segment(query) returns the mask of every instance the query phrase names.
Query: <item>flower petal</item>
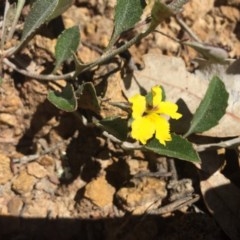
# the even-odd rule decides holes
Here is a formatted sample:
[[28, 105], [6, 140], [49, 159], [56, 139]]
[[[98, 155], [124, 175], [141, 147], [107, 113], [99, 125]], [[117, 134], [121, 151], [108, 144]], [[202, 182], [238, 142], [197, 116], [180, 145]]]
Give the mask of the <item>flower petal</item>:
[[159, 105], [161, 103], [162, 99], [162, 91], [161, 87], [157, 86], [153, 87], [152, 86], [151, 92], [152, 90], [153, 101], [152, 99], [153, 103], [153, 107], [155, 107]]
[[165, 118], [160, 116], [157, 114], [152, 114], [146, 117], [151, 118], [151, 121], [154, 122], [155, 129], [156, 133], [155, 135], [156, 139], [158, 139], [160, 143], [164, 145], [167, 144], [164, 142], [169, 141], [173, 140], [172, 139], [170, 133], [170, 127], [169, 123]]
[[143, 118], [138, 118], [135, 120], [133, 120], [131, 127], [132, 127], [132, 131], [131, 134], [132, 138], [133, 138], [140, 141], [142, 144], [146, 144], [146, 141], [150, 139], [153, 135], [155, 131], [155, 127], [151, 120], [146, 117], [141, 117]]
[[145, 97], [140, 95], [141, 94], [138, 94], [134, 96], [130, 98], [129, 97], [129, 102], [132, 103], [132, 117], [135, 119], [141, 117], [142, 117], [142, 116], [146, 109], [146, 101]]
[[182, 114], [181, 114], [177, 112], [178, 108], [178, 105], [174, 104], [176, 103], [166, 102], [162, 102], [159, 104], [159, 108], [158, 111], [155, 111], [159, 114], [164, 114], [169, 116], [174, 119], [178, 119], [182, 117]]

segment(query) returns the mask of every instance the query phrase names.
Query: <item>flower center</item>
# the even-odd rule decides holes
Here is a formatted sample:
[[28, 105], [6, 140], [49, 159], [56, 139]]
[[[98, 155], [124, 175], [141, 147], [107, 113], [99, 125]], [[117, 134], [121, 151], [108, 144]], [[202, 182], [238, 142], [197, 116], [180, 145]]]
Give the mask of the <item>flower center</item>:
[[150, 113], [153, 113], [159, 110], [159, 107], [157, 106], [147, 105], [146, 108], [146, 112], [145, 110], [144, 115], [146, 115]]

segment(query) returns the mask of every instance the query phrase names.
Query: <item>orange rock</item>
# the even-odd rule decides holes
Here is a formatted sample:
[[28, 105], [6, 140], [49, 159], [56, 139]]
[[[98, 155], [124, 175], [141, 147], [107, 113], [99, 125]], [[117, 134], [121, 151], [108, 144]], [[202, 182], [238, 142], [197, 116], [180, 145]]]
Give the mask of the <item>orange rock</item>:
[[10, 168], [10, 159], [6, 156], [0, 153], [0, 184], [4, 184], [9, 181], [12, 177], [13, 176]]
[[113, 196], [115, 192], [115, 188], [109, 184], [106, 180], [104, 176], [100, 176], [86, 185], [85, 190], [84, 197], [89, 199], [90, 200], [96, 205], [101, 208], [107, 206], [111, 205], [113, 201]]
[[19, 175], [14, 179], [13, 178], [12, 185], [12, 189], [17, 192], [21, 194], [23, 194], [31, 192], [36, 181], [36, 179], [32, 176], [27, 173], [26, 170], [22, 170]]

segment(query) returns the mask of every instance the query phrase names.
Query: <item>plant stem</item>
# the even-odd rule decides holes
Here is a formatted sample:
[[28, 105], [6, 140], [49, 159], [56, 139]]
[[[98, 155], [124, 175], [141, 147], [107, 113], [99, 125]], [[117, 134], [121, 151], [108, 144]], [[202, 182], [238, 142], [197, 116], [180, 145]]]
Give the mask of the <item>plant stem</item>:
[[60, 75], [47, 75], [39, 74], [34, 72], [30, 72], [23, 69], [18, 68], [15, 64], [11, 62], [6, 58], [4, 58], [3, 61], [3, 63], [7, 65], [7, 66], [20, 73], [21, 74], [25, 75], [25, 76], [39, 80], [46, 81], [54, 81], [58, 80], [65, 79], [65, 80], [73, 78], [75, 71], [66, 74]]

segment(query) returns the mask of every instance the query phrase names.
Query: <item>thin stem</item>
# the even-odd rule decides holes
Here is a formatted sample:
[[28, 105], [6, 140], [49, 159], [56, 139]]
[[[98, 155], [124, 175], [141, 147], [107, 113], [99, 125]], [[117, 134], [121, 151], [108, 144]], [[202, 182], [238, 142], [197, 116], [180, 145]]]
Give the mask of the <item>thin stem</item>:
[[[125, 44], [118, 48], [107, 53], [106, 53], [103, 55], [98, 59], [94, 62], [88, 65], [80, 71], [82, 72], [80, 73], [87, 71], [92, 68], [96, 66], [104, 63], [110, 60], [115, 56], [123, 52], [129, 48], [137, 42], [141, 40], [141, 39], [145, 37], [152, 32], [152, 29], [149, 28], [148, 30], [143, 33], [138, 34]], [[79, 74], [78, 72], [77, 74]]]
[[197, 152], [201, 152], [207, 150], [207, 149], [218, 148], [229, 148], [235, 146], [240, 145], [240, 137], [238, 137], [236, 138], [224, 141], [218, 142], [220, 143], [215, 143], [207, 144], [197, 145], [194, 147]]
[[6, 41], [12, 40], [11, 39], [16, 29], [16, 26], [21, 13], [23, 7], [25, 3], [25, 0], [18, 0], [16, 12], [16, 14], [13, 21], [10, 31], [8, 34]]
[[27, 71], [23, 69], [18, 68], [16, 65], [11, 62], [6, 58], [4, 58], [3, 60], [3, 64], [4, 63], [11, 68], [16, 71], [28, 77], [44, 81], [55, 81], [63, 79], [65, 79], [65, 80], [73, 78], [75, 71], [66, 74], [60, 75], [46, 75], [30, 72]]
[[180, 17], [179, 15], [176, 15], [176, 19], [178, 23], [189, 35], [189, 36], [197, 42], [199, 43], [203, 43], [202, 42], [198, 37], [186, 24]]
[[1, 32], [1, 50], [3, 50], [4, 45], [6, 37], [6, 30], [7, 14], [10, 7], [10, 5], [8, 1], [9, 0], [6, 0], [5, 3], [4, 15], [3, 24]]

